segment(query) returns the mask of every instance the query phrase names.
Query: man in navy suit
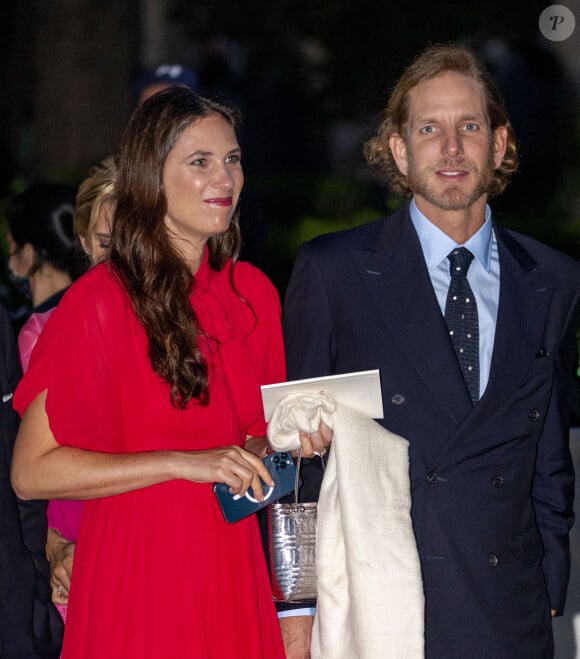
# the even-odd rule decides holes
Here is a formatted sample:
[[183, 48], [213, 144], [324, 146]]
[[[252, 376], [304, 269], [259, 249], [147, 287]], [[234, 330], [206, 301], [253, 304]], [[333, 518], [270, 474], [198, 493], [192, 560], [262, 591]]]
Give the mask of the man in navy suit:
[[45, 553], [47, 528], [46, 513], [46, 502], [36, 501], [18, 502], [10, 483], [10, 466], [13, 446], [18, 428], [19, 417], [12, 407], [12, 394], [21, 375], [20, 362], [11, 326], [4, 309], [0, 305], [0, 387], [2, 399], [0, 403], [0, 658], [5, 659], [57, 659], [60, 653], [63, 630], [62, 620], [50, 600], [49, 568]]
[[[289, 379], [380, 368], [385, 427], [409, 440], [413, 525], [421, 560], [425, 597], [425, 651], [427, 659], [547, 659], [553, 656], [552, 617], [563, 612], [569, 573], [569, 532], [573, 522], [574, 472], [568, 446], [569, 388], [573, 371], [580, 301], [580, 267], [571, 258], [497, 224], [486, 201], [502, 192], [517, 164], [516, 141], [501, 97], [485, 70], [470, 51], [459, 45], [430, 46], [407, 68], [391, 95], [376, 136], [365, 146], [369, 163], [382, 166], [391, 188], [409, 199], [407, 205], [390, 217], [344, 232], [319, 237], [301, 247], [286, 296], [284, 325]], [[289, 659], [309, 657], [310, 617], [297, 610], [287, 611], [281, 622]], [[450, 290], [453, 271], [464, 267], [451, 262], [454, 253], [467, 255], [467, 282], [459, 295]], [[317, 433], [301, 438], [308, 453], [322, 450], [326, 441]], [[458, 300], [475, 314], [474, 326], [465, 329], [468, 310], [452, 316], [447, 307]], [[305, 486], [311, 488], [319, 472], [315, 457], [304, 473]]]

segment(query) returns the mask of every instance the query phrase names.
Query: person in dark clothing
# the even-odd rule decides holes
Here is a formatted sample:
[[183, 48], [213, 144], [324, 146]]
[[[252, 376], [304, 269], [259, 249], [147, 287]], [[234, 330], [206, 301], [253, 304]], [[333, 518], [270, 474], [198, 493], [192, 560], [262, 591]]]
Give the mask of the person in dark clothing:
[[46, 514], [46, 503], [42, 501], [19, 501], [10, 485], [10, 468], [13, 446], [18, 427], [19, 419], [11, 404], [13, 392], [21, 374], [19, 358], [10, 322], [4, 308], [0, 306], [0, 385], [2, 397], [0, 408], [0, 655], [3, 659], [51, 659], [59, 656], [63, 631], [62, 622], [58, 613], [50, 602], [49, 566], [45, 556], [45, 546], [47, 529]]
[[[296, 379], [380, 369], [384, 414], [380, 424], [409, 441], [413, 529], [420, 557], [425, 599], [425, 658], [436, 659], [552, 659], [554, 652], [552, 617], [563, 614], [570, 570], [569, 533], [573, 523], [574, 470], [569, 448], [569, 388], [576, 361], [576, 339], [580, 310], [580, 266], [572, 259], [528, 237], [502, 227], [487, 201], [502, 193], [517, 165], [516, 141], [504, 103], [492, 79], [470, 50], [457, 43], [429, 47], [406, 69], [391, 94], [376, 136], [365, 146], [368, 163], [381, 167], [391, 188], [408, 202], [393, 215], [350, 230], [318, 237], [301, 247], [285, 298], [284, 327], [288, 379]], [[287, 659], [309, 658], [312, 617], [299, 609], [281, 619]], [[314, 450], [302, 452], [309, 459], [323, 448], [317, 436], [311, 438]], [[303, 470], [304, 481], [321, 476]]]

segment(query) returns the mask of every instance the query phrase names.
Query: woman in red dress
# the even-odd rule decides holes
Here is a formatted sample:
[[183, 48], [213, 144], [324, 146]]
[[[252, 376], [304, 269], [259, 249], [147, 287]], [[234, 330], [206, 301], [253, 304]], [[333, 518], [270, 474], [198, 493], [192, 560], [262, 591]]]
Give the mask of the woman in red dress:
[[174, 659], [282, 659], [284, 654], [255, 517], [227, 525], [212, 492], [213, 482], [226, 482], [233, 493], [244, 493], [250, 486], [261, 497], [260, 479], [272, 483], [257, 454], [265, 449], [265, 429], [259, 385], [284, 379], [279, 299], [274, 287], [259, 270], [236, 259], [240, 242], [236, 208], [243, 182], [234, 111], [178, 86], [156, 95], [137, 108], [125, 132], [120, 151], [118, 197], [108, 260], [92, 269], [68, 291], [43, 331], [14, 401], [23, 418], [15, 449], [12, 476], [15, 489], [24, 498], [86, 499], [71, 583], [63, 659]]

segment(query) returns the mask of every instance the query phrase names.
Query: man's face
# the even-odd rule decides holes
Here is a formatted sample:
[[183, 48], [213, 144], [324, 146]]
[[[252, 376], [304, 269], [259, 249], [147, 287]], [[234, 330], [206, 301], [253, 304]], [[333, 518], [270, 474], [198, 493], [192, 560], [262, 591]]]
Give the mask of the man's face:
[[429, 212], [466, 210], [478, 202], [485, 202], [495, 169], [500, 166], [505, 152], [507, 130], [504, 126], [491, 131], [480, 83], [457, 72], [446, 72], [413, 88], [409, 94], [409, 112], [405, 135], [393, 135], [390, 142], [392, 153], [401, 172], [407, 176], [409, 185], [421, 210], [429, 217]]

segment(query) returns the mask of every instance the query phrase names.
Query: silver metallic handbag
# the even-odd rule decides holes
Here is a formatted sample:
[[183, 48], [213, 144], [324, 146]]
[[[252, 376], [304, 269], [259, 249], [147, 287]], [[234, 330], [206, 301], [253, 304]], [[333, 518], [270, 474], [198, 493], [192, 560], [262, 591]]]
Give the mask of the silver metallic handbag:
[[273, 503], [268, 508], [268, 531], [271, 575], [274, 600], [280, 602], [298, 602], [317, 598], [316, 558], [317, 502], [298, 503], [298, 497], [301, 451], [298, 457], [295, 480], [295, 503]]

